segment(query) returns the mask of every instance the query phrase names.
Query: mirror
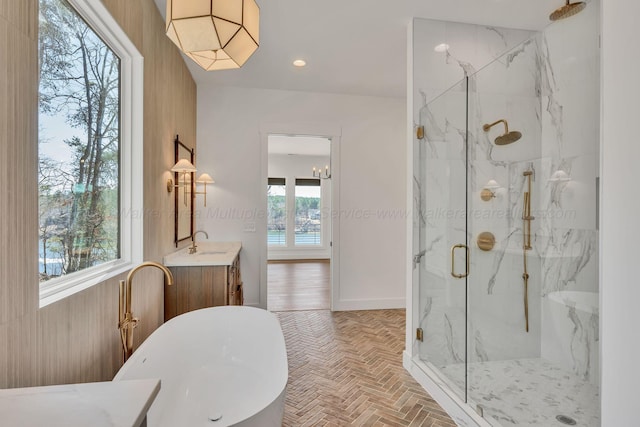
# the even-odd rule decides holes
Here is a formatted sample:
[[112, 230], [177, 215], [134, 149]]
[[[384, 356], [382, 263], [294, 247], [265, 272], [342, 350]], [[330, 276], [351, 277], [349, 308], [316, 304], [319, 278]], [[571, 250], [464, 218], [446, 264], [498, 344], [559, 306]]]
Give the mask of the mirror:
[[[194, 230], [194, 217], [193, 213], [195, 190], [194, 185], [195, 173], [182, 174], [175, 171], [174, 176], [174, 183], [178, 185], [174, 192], [175, 196], [175, 244], [177, 248], [179, 242], [191, 238]], [[176, 135], [175, 144], [175, 160], [176, 164], [180, 159], [186, 159], [195, 165], [195, 156], [194, 151], [182, 143]]]

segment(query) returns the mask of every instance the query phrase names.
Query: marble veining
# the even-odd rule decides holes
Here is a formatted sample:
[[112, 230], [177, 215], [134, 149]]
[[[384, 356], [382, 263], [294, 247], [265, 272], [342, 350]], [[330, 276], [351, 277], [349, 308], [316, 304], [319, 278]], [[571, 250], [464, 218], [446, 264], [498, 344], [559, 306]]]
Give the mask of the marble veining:
[[454, 362], [459, 363], [463, 361], [464, 357], [459, 355], [455, 348], [455, 342], [456, 342], [451, 320], [446, 313], [444, 316], [445, 324], [445, 334], [447, 345], [451, 358]]
[[452, 60], [459, 65], [458, 66], [462, 69], [463, 75], [465, 77], [470, 75], [475, 74], [476, 71], [474, 67], [470, 62], [464, 61], [461, 60], [456, 58], [447, 50], [446, 55], [446, 59], [448, 64], [450, 60]]
[[520, 46], [515, 48], [505, 55], [505, 66], [508, 67], [511, 65], [518, 56], [526, 52], [530, 44], [535, 43], [536, 40], [532, 38], [524, 42]]
[[597, 294], [588, 292], [574, 291], [567, 292], [557, 292], [550, 294], [544, 300], [543, 306], [544, 322], [542, 356], [567, 370], [572, 372], [583, 380], [597, 385], [599, 381], [599, 318], [597, 302], [591, 302]]
[[478, 330], [474, 333], [475, 343], [474, 349], [475, 349], [476, 360], [483, 361], [488, 361], [489, 357], [485, 349], [484, 350], [484, 345], [481, 332]]
[[583, 325], [579, 316], [577, 315], [575, 307], [569, 307], [568, 312], [568, 316], [573, 325], [571, 344], [571, 354], [574, 362], [573, 371], [582, 374], [582, 379], [586, 381], [588, 380], [588, 375], [591, 369], [590, 351], [591, 341], [587, 336], [588, 330]]
[[581, 272], [592, 262], [596, 249], [596, 234], [594, 230], [563, 229], [553, 229], [547, 231], [547, 239], [536, 239], [537, 249], [541, 256], [542, 262], [543, 287], [542, 291], [543, 295], [556, 291], [564, 290], [577, 280]]
[[509, 243], [512, 238], [517, 232], [522, 232], [517, 228], [512, 230], [509, 234], [501, 243], [499, 249], [496, 249], [496, 254], [494, 257], [492, 269], [490, 278], [488, 282], [487, 289], [487, 294], [492, 294], [496, 282], [497, 276], [501, 268], [506, 252], [506, 248], [509, 247]]
[[[420, 269], [420, 324], [426, 333], [424, 343], [416, 343], [421, 361], [442, 367], [440, 374], [451, 389], [461, 393], [465, 389], [463, 362], [469, 362], [469, 392], [474, 402], [485, 408], [485, 417], [497, 425], [556, 425], [555, 416], [561, 414], [573, 417], [582, 425], [598, 425], [599, 340], [599, 310], [565, 298], [550, 298], [558, 292], [598, 294], [598, 233], [595, 216], [595, 199], [599, 132], [598, 53], [593, 44], [598, 32], [598, 0], [570, 21], [556, 22], [537, 34], [488, 27], [428, 21], [414, 27], [414, 82], [416, 123], [425, 127], [425, 139], [414, 146], [417, 167], [414, 189], [422, 194], [414, 201], [417, 239], [427, 251]], [[534, 170], [531, 194], [533, 249], [526, 252], [529, 272], [529, 333], [524, 330], [523, 242], [525, 237], [522, 216], [524, 193], [528, 190], [523, 171]], [[450, 277], [450, 247], [466, 238], [470, 245], [471, 273], [466, 281]], [[420, 31], [433, 33], [439, 29], [465, 43], [453, 43], [444, 56], [433, 55], [433, 46], [420, 45]], [[522, 139], [506, 146], [496, 146], [494, 141], [503, 129], [498, 126], [485, 133], [481, 125], [507, 118], [510, 130], [522, 131]], [[492, 231], [497, 243], [491, 252], [480, 251], [474, 240], [481, 231]], [[488, 180], [497, 180], [501, 187], [490, 201], [481, 200], [480, 193]], [[562, 169], [571, 179], [554, 182], [553, 173]], [[452, 88], [443, 93], [434, 86]], [[467, 75], [469, 87], [459, 80]]]
[[549, 46], [547, 38], [542, 36], [542, 47], [537, 51], [538, 55], [538, 61], [540, 65], [540, 79], [541, 83], [540, 88], [541, 95], [546, 99], [545, 111], [548, 116], [548, 121], [555, 132], [554, 146], [556, 147], [554, 151], [556, 156], [562, 155], [563, 147], [563, 107], [556, 98], [556, 94], [558, 90], [556, 83], [556, 79], [553, 65], [550, 59]]
[[[484, 418], [496, 426], [560, 426], [555, 417], [562, 414], [574, 418], [579, 426], [600, 426], [600, 420], [598, 387], [548, 361], [538, 358], [527, 359], [481, 362], [468, 364], [468, 395], [472, 407], [481, 406], [484, 412]], [[465, 388], [465, 364], [453, 364], [440, 367], [440, 371], [459, 388]]]

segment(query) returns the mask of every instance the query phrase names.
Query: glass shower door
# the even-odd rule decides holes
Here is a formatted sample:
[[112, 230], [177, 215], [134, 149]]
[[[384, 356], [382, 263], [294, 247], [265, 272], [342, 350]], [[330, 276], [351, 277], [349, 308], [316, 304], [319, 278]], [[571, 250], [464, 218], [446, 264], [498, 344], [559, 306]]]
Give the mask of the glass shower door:
[[422, 341], [418, 340], [418, 356], [424, 364], [439, 375], [460, 398], [466, 400], [466, 362], [467, 358], [466, 321], [466, 277], [468, 273], [467, 210], [467, 78], [420, 109], [420, 125], [424, 131], [423, 138], [418, 138], [415, 146], [417, 163], [415, 168], [414, 189], [417, 216], [414, 231], [419, 237], [414, 259], [419, 279], [419, 322], [423, 336]]
[[[412, 349], [414, 362], [448, 394], [455, 393], [468, 413], [476, 412], [492, 426], [600, 425], [600, 365], [601, 337], [598, 301], [598, 243], [599, 235], [597, 214], [599, 141], [599, 1], [592, 2], [571, 20], [557, 22], [492, 61], [438, 97], [413, 106], [419, 128], [414, 140], [414, 289], [418, 295], [412, 302], [413, 323], [419, 325]], [[414, 52], [414, 88], [427, 87], [440, 77], [435, 62], [430, 62]], [[418, 38], [437, 30], [431, 29], [415, 33]]]

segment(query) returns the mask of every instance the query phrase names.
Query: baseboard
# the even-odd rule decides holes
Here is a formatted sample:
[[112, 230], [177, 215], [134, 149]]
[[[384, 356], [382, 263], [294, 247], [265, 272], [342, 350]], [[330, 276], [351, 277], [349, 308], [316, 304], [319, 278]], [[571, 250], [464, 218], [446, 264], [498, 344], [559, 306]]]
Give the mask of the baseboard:
[[463, 400], [450, 390], [448, 386], [438, 379], [436, 374], [425, 365], [420, 362], [421, 366], [416, 363], [406, 351], [403, 354], [403, 366], [411, 375], [449, 415], [458, 426], [467, 427], [492, 427], [489, 423], [469, 407]]
[[354, 299], [340, 300], [337, 301], [333, 308], [334, 311], [347, 311], [366, 310], [389, 309], [404, 309], [406, 306], [406, 298], [392, 298], [390, 299], [366, 299], [358, 300]]
[[267, 257], [268, 261], [275, 260], [291, 260], [314, 259], [329, 259], [331, 255], [330, 251], [326, 249], [300, 249], [298, 250], [269, 250]]
[[310, 259], [290, 259], [272, 260], [268, 260], [268, 264], [289, 264], [312, 263], [330, 263], [330, 259], [326, 258], [314, 258]]

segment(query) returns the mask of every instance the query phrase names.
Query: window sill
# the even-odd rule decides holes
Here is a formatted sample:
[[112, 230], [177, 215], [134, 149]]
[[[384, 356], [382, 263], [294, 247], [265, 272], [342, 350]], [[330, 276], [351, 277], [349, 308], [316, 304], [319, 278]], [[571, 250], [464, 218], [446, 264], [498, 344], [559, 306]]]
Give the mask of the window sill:
[[39, 307], [42, 308], [103, 282], [130, 270], [134, 265], [130, 262], [126, 262], [121, 260], [117, 260], [88, 270], [57, 279], [53, 279], [54, 282], [43, 285], [40, 290], [40, 296]]

